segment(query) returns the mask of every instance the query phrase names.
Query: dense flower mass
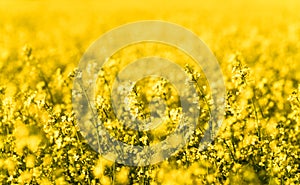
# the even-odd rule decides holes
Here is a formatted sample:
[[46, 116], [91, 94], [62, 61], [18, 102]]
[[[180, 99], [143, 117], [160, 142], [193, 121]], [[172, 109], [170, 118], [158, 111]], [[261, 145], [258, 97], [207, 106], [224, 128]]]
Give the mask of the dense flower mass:
[[[0, 184], [173, 184], [289, 184], [300, 184], [300, 72], [300, 18], [298, 1], [251, 1], [242, 3], [236, 0], [232, 0], [224, 6], [218, 2], [188, 1], [184, 3], [175, 1], [170, 4], [155, 0], [147, 6], [139, 3], [121, 2], [114, 4], [89, 1], [85, 4], [75, 1], [71, 3], [55, 1], [28, 1], [14, 0], [0, 3], [0, 180]], [[177, 23], [190, 29], [208, 44], [220, 63], [226, 86], [226, 106], [224, 114], [224, 120], [214, 141], [204, 149], [198, 148], [209, 125], [213, 106], [210, 87], [201, 68], [195, 66], [195, 62], [183, 52], [162, 43], [140, 43], [123, 48], [112, 56], [98, 73], [97, 86], [94, 99], [96, 110], [97, 124], [103, 124], [112, 137], [129, 145], [149, 146], [162, 141], [172, 134], [184, 119], [177, 89], [167, 79], [158, 77], [144, 78], [136, 83], [126, 82], [117, 88], [125, 101], [112, 108], [110, 94], [117, 75], [125, 66], [136, 59], [155, 54], [173, 61], [182, 67], [187, 77], [183, 82], [187, 87], [183, 92], [183, 97], [191, 86], [197, 90], [193, 96], [186, 96], [184, 100], [197, 104], [199, 116], [196, 128], [184, 147], [162, 162], [146, 166], [128, 166], [107, 160], [97, 153], [80, 131], [77, 118], [72, 108], [72, 87], [74, 78], [81, 75], [76, 66], [88, 45], [102, 34], [115, 26], [143, 19], [161, 19]], [[151, 123], [148, 129], [141, 131], [128, 124], [133, 119]], [[123, 110], [127, 113], [120, 120], [115, 113], [115, 109]], [[105, 148], [103, 141], [92, 141], [97, 145]], [[169, 144], [176, 144], [178, 138]], [[157, 119], [152, 119], [151, 115], [156, 115]]]

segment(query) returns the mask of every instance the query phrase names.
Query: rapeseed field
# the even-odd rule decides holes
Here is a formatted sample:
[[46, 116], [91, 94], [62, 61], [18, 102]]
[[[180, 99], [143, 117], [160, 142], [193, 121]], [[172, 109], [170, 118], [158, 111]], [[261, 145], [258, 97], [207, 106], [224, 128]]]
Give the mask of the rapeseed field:
[[[154, 184], [170, 185], [179, 184], [267, 184], [271, 185], [284, 184], [291, 185], [300, 183], [300, 2], [296, 0], [237, 1], [239, 0], [211, 1], [194, 0], [178, 1], [148, 1], [120, 0], [104, 1], [88, 0], [84, 1], [32, 0], [0, 0], [0, 184]], [[212, 106], [211, 86], [201, 68], [194, 66], [191, 58], [185, 57], [183, 53], [164, 44], [142, 43], [124, 48], [112, 56], [99, 72], [94, 96], [97, 119], [114, 139], [133, 146], [148, 146], [162, 141], [180, 125], [183, 111], [178, 102], [176, 88], [163, 78], [146, 78], [139, 81], [134, 85], [129, 83], [120, 89], [127, 95], [126, 103], [113, 108], [110, 102], [110, 91], [113, 86], [112, 82], [120, 70], [131, 61], [156, 53], [178, 63], [197, 90], [193, 97], [199, 107], [199, 118], [194, 130], [185, 146], [160, 162], [148, 165], [128, 165], [109, 160], [97, 152], [91, 143], [105, 148], [105, 142], [88, 141], [82, 132], [72, 103], [74, 98], [73, 83], [78, 77], [78, 64], [84, 54], [92, 43], [109, 30], [128, 23], [145, 20], [157, 20], [175, 23], [193, 32], [207, 45], [218, 60], [226, 88], [223, 121], [213, 140], [203, 149], [199, 148], [202, 139], [209, 128]], [[155, 113], [166, 117], [158, 127], [150, 131], [137, 131], [125, 125], [132, 118], [125, 116], [123, 120], [117, 119], [114, 110], [126, 110], [137, 119], [146, 120], [152, 115], [151, 109], [161, 109], [161, 102], [165, 103], [164, 111]], [[156, 104], [147, 105], [152, 99], [156, 100]], [[130, 73], [139, 74], [139, 69]]]

